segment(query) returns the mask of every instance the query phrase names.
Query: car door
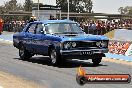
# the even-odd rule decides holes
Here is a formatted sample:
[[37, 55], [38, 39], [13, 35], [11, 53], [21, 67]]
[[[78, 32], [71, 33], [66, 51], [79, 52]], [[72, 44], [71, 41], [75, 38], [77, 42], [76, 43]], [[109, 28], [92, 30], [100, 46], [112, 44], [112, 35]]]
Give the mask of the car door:
[[34, 40], [37, 44], [34, 44], [36, 52], [40, 54], [44, 54], [44, 55], [48, 53], [47, 49], [49, 48], [45, 45], [48, 43], [45, 43], [45, 42], [47, 38], [46, 33], [45, 35], [45, 31], [44, 24], [40, 23], [38, 23], [36, 28], [36, 32], [35, 36], [36, 36]]
[[27, 29], [26, 28], [25, 37], [24, 38], [26, 42], [25, 45], [27, 49], [27, 50], [34, 51], [33, 48], [34, 47], [36, 47], [34, 45], [35, 41], [34, 40], [36, 36], [35, 37], [35, 32], [37, 31], [35, 31], [37, 24], [35, 23], [31, 23]]

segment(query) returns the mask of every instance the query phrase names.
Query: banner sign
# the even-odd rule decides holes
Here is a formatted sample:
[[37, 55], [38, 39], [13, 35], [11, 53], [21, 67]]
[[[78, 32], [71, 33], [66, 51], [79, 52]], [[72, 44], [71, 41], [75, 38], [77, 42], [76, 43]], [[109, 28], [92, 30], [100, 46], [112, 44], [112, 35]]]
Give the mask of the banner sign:
[[125, 54], [127, 56], [132, 56], [132, 44], [131, 44]]
[[126, 51], [127, 51], [131, 44], [131, 42], [121, 41], [110, 41], [109, 44], [108, 49], [109, 47], [109, 53], [117, 54], [124, 55], [125, 55]]
[[95, 83], [104, 84], [111, 84], [109, 83], [114, 84], [127, 84], [131, 82], [131, 76], [128, 74], [87, 74], [85, 69], [80, 66], [78, 69], [78, 71], [76, 77], [76, 81], [79, 85], [90, 84], [94, 83], [95, 85]]

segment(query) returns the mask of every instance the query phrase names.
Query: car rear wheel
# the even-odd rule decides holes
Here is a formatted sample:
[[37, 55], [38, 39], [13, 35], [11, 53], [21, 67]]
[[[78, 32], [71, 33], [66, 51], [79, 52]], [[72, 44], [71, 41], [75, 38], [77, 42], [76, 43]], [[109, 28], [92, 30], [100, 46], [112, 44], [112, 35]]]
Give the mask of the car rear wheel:
[[60, 65], [61, 61], [61, 57], [59, 56], [55, 50], [56, 49], [52, 49], [50, 53], [51, 64], [54, 65]]
[[100, 61], [101, 63], [102, 58], [94, 58], [96, 59], [92, 59], [93, 65], [97, 65], [95, 66], [99, 65]]
[[21, 45], [19, 49], [19, 55], [21, 60], [27, 60], [31, 58], [32, 57], [31, 53], [27, 51], [23, 45]]

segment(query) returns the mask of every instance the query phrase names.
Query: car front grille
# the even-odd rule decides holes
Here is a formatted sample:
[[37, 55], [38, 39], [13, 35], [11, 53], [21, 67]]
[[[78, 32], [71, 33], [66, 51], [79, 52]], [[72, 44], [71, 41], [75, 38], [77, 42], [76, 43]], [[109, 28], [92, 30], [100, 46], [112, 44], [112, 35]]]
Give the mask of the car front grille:
[[[73, 50], [80, 49], [78, 50], [92, 49], [97, 49], [104, 48], [108, 48], [108, 44], [105, 46], [107, 47], [104, 47], [100, 44], [103, 42], [107, 42], [108, 43], [108, 41], [106, 40], [104, 41], [65, 41], [63, 44], [63, 49], [66, 50]], [[65, 46], [69, 48], [66, 48], [65, 49], [64, 45], [67, 44], [67, 46]]]
[[82, 49], [95, 48], [99, 48], [96, 44], [96, 42], [92, 41], [94, 42], [86, 42], [80, 41], [75, 43], [77, 44], [76, 47], [73, 48], [73, 47], [70, 49]]
[[77, 47], [97, 47], [96, 44], [96, 42], [77, 42]]

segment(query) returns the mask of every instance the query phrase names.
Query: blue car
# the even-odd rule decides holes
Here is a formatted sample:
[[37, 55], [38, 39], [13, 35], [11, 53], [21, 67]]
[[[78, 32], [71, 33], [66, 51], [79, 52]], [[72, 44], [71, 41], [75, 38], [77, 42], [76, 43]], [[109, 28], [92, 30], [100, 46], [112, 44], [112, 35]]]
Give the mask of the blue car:
[[85, 60], [92, 59], [93, 64], [98, 66], [101, 61], [102, 57], [105, 57], [105, 54], [103, 54], [108, 52], [108, 43], [109, 41], [107, 37], [106, 36], [96, 35], [87, 34], [79, 27], [78, 23], [68, 20], [46, 20], [44, 21], [37, 21], [31, 22], [28, 24], [26, 26], [23, 30], [22, 32], [18, 33], [13, 35], [13, 46], [19, 49], [19, 53], [20, 59], [28, 59], [32, 57], [34, 55], [40, 55], [49, 56], [51, 61], [52, 65], [57, 65], [61, 64], [67, 59], [78, 59]]

